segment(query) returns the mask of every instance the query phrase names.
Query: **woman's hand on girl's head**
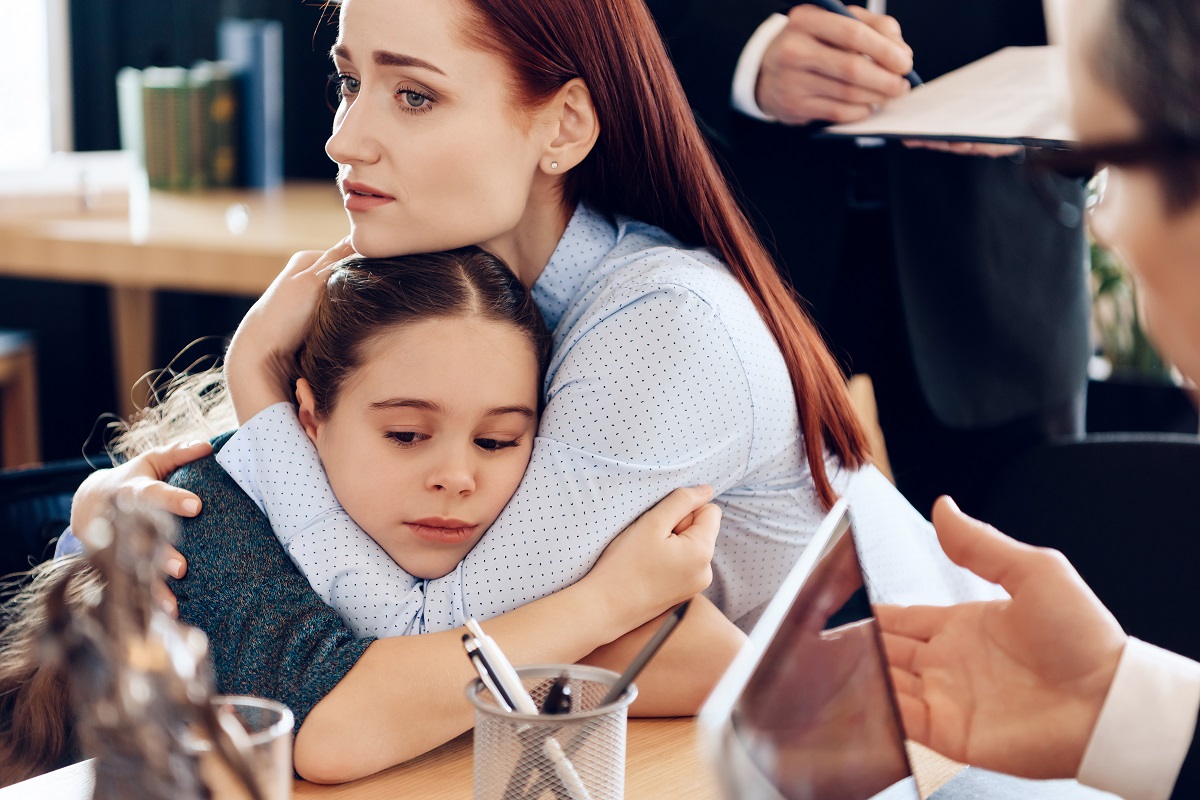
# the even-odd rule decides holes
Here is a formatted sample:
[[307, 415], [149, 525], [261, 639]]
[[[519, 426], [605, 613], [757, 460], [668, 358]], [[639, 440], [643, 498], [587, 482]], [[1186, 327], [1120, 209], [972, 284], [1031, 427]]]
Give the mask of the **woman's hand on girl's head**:
[[307, 330], [310, 318], [333, 266], [344, 258], [355, 255], [348, 236], [326, 251], [301, 251], [292, 256], [285, 268], [254, 305], [240, 324], [227, 352], [225, 365], [227, 382], [239, 423], [243, 423], [268, 406], [292, 398], [292, 388], [288, 383], [293, 355], [299, 347]]
[[707, 486], [677, 489], [640, 517], [613, 540], [585, 579], [600, 582], [611, 608], [623, 618], [629, 629], [639, 626], [674, 605], [702, 591], [712, 580], [711, 562], [720, 525], [721, 510], [711, 502], [712, 488]]

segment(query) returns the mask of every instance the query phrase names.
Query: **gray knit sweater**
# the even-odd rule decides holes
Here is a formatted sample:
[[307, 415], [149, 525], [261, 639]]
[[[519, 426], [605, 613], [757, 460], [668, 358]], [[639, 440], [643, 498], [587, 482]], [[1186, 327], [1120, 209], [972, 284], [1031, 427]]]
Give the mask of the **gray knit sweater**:
[[[293, 710], [297, 732], [311, 709], [343, 678], [373, 640], [356, 638], [341, 618], [318, 597], [287, 556], [272, 531], [266, 517], [211, 456], [181, 467], [168, 482], [191, 490], [203, 499], [203, 510], [196, 518], [183, 519], [178, 547], [189, 563], [186, 578], [169, 584], [178, 601], [180, 619], [207, 633], [219, 692], [230, 694], [248, 694], [280, 701]], [[213, 439], [214, 452], [220, 449], [231, 433]]]

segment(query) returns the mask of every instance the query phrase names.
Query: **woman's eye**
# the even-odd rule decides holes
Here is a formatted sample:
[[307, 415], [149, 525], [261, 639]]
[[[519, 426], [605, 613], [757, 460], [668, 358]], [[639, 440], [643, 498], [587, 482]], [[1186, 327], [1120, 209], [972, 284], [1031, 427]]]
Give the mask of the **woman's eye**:
[[414, 431], [390, 431], [386, 433], [386, 437], [401, 446], [412, 446], [428, 438], [428, 436]]
[[431, 100], [428, 96], [412, 90], [403, 90], [397, 93], [407, 109], [416, 110], [423, 110], [429, 107]]
[[360, 82], [358, 79], [345, 74], [335, 72], [328, 77], [331, 83], [335, 88], [339, 99], [349, 95], [357, 94], [360, 88]]
[[502, 440], [487, 438], [478, 438], [474, 440], [476, 445], [482, 449], [489, 451], [496, 451], [501, 449], [518, 446], [520, 440]]

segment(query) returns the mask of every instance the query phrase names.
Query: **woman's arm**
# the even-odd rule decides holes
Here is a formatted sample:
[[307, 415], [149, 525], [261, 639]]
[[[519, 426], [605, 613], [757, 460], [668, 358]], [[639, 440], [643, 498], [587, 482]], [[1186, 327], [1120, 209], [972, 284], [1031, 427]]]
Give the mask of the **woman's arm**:
[[[354, 253], [347, 237], [327, 251], [303, 251], [296, 253], [262, 296], [257, 300], [239, 326], [229, 346], [225, 361], [226, 379], [239, 424], [243, 424], [264, 409], [276, 403], [292, 400], [292, 360], [308, 327], [309, 319], [323, 289], [331, 266]], [[253, 335], [256, 330], [279, 334], [271, 337]]]
[[[286, 703], [297, 716], [296, 771], [313, 781], [342, 781], [365, 775], [427, 751], [470, 727], [473, 714], [462, 693], [473, 673], [461, 645], [461, 630], [375, 641], [355, 638], [346, 623], [319, 598], [289, 560], [260, 511], [210, 457], [186, 466], [171, 477], [173, 483], [203, 492], [210, 502], [201, 516], [184, 521], [179, 547], [191, 564], [189, 579], [174, 583], [182, 619], [207, 632], [219, 691], [258, 695]], [[572, 662], [640, 625], [703, 588], [711, 578], [710, 559], [721, 512], [706, 501], [711, 492], [706, 488], [677, 491], [613, 541], [590, 575], [575, 586], [484, 624], [515, 663]], [[677, 535], [672, 528], [678, 523], [687, 526]]]
[[[690, 525], [677, 534], [670, 529], [708, 497], [707, 489], [678, 490], [638, 520], [611, 544], [594, 568], [583, 580], [553, 595], [485, 622], [487, 630], [514, 664], [573, 663], [701, 590], [711, 578], [709, 561], [719, 525], [720, 512], [711, 503], [702, 507]], [[463, 697], [464, 686], [476, 675], [464, 654], [460, 630], [375, 641], [335, 688], [312, 709], [297, 735], [294, 754], [296, 771], [315, 782], [336, 782], [354, 779], [417, 756], [472, 727], [473, 710]]]

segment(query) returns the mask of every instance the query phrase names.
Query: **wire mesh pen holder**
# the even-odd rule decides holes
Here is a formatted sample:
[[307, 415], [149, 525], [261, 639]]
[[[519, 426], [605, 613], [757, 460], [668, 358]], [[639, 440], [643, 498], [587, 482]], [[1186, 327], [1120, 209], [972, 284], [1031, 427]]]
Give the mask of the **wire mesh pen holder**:
[[599, 703], [619, 677], [616, 673], [595, 667], [576, 665], [536, 665], [516, 668], [523, 684], [539, 709], [553, 681], [565, 672], [569, 675], [573, 706], [571, 713], [530, 715], [504, 711], [478, 678], [467, 685], [467, 697], [475, 707], [474, 758], [474, 800], [622, 800], [624, 783], [627, 708], [637, 694], [633, 685], [618, 700], [601, 707]]

